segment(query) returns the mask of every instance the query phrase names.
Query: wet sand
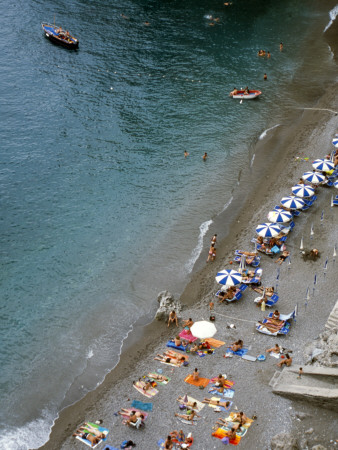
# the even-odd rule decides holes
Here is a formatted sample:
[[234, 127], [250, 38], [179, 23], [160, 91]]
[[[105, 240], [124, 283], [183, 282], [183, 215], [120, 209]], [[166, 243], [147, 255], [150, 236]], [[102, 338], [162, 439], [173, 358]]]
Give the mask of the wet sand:
[[[270, 357], [264, 362], [247, 362], [236, 356], [230, 359], [223, 359], [225, 347], [216, 350], [215, 354], [201, 358], [191, 355], [189, 367], [175, 369], [153, 360], [155, 354], [164, 352], [167, 339], [174, 336], [176, 330], [158, 322], [143, 323], [152, 317], [142, 319], [124, 344], [120, 362], [95, 391], [89, 393], [80, 401], [62, 411], [52, 430], [50, 440], [41, 449], [70, 449], [82, 446], [70, 436], [83, 421], [101, 419], [110, 431], [107, 444], [119, 446], [124, 439], [133, 439], [139, 449], [156, 449], [158, 439], [163, 438], [172, 430], [182, 428], [186, 433], [192, 432], [195, 439], [194, 449], [223, 448], [221, 441], [210, 436], [217, 417], [225, 417], [226, 413], [216, 414], [208, 405], [203, 409], [197, 426], [184, 425], [173, 416], [179, 411], [176, 397], [187, 393], [199, 400], [211, 395], [183, 382], [185, 376], [198, 366], [201, 375], [210, 378], [220, 373], [226, 373], [229, 379], [236, 381], [233, 409], [243, 410], [249, 417], [256, 414], [257, 418], [240, 444], [245, 449], [267, 448], [272, 436], [281, 431], [292, 431], [301, 434], [311, 426], [316, 431], [307, 438], [312, 445], [320, 443], [330, 448], [330, 440], [335, 438], [338, 414], [273, 395], [268, 384], [277, 367], [275, 358]], [[320, 333], [336, 300], [335, 278], [336, 268], [332, 259], [333, 247], [338, 241], [338, 233], [336, 225], [338, 209], [330, 208], [331, 195], [337, 192], [333, 189], [323, 187], [319, 189], [318, 199], [310, 209], [295, 219], [296, 225], [287, 242], [287, 247], [291, 252], [291, 265], [277, 266], [268, 256], [262, 255], [263, 281], [265, 285], [276, 285], [277, 267], [280, 267], [278, 286], [279, 301], [278, 308], [282, 313], [289, 313], [298, 303], [299, 315], [288, 336], [276, 338], [257, 333], [253, 324], [265, 315], [253, 303], [256, 293], [247, 288], [242, 301], [227, 305], [216, 305], [216, 324], [218, 331], [215, 337], [230, 343], [241, 337], [249, 348], [249, 354], [257, 356], [276, 342], [293, 351], [294, 365], [303, 365], [305, 361], [303, 347]], [[241, 210], [236, 210], [236, 203], [224, 214], [231, 217], [233, 225], [227, 236], [217, 245], [217, 260], [213, 263], [205, 264], [207, 249], [205, 249], [196, 265], [197, 270], [181, 296], [181, 301], [184, 305], [183, 318], [191, 317], [196, 320], [209, 318], [208, 305], [217, 289], [214, 277], [218, 270], [231, 267], [229, 263], [236, 248], [252, 250], [254, 246], [250, 242], [257, 224], [266, 221], [266, 215], [279, 201], [282, 196], [289, 194], [304, 171], [311, 170], [311, 162], [295, 161], [295, 156], [309, 157], [309, 161], [324, 156], [333, 149], [331, 140], [338, 127], [337, 116], [325, 109], [338, 110], [338, 102], [334, 93], [336, 86], [332, 86], [315, 106], [318, 110], [293, 111], [287, 122], [277, 128], [255, 146], [255, 164], [261, 165], [265, 180], [257, 185]], [[133, 399], [153, 402], [153, 409], [143, 430], [126, 429], [120, 417], [113, 414], [123, 407], [128, 407]], [[138, 393], [132, 386], [132, 381], [159, 367], [172, 379], [167, 386], [159, 386], [159, 394], [150, 400]], [[303, 235], [305, 249], [318, 248], [323, 256], [315, 262], [303, 260], [298, 247]], [[272, 167], [265, 166], [264, 151], [269, 146], [279, 156]], [[294, 418], [295, 411], [305, 411], [311, 416], [301, 422]], [[306, 287], [310, 287], [311, 297], [305, 310]], [[323, 273], [323, 265], [327, 256], [329, 260], [326, 278]], [[312, 297], [313, 278], [316, 272], [318, 284]], [[312, 223], [316, 232], [310, 240], [310, 230]], [[226, 328], [227, 323], [235, 323], [236, 329]], [[324, 210], [324, 222], [319, 221]]]

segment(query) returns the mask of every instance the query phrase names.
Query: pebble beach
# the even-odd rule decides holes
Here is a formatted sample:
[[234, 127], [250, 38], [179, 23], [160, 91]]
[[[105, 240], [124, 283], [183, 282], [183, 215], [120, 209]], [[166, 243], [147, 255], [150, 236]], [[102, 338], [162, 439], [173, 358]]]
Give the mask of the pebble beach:
[[[133, 439], [139, 449], [156, 449], [158, 440], [167, 436], [170, 431], [182, 428], [186, 434], [191, 432], [194, 438], [193, 448], [200, 449], [224, 448], [222, 442], [211, 435], [217, 419], [227, 415], [218, 413], [208, 406], [204, 407], [195, 425], [182, 424], [173, 414], [179, 411], [177, 397], [186, 394], [201, 401], [208, 396], [207, 389], [201, 390], [184, 382], [184, 378], [197, 367], [202, 377], [211, 378], [222, 373], [235, 383], [232, 411], [244, 411], [248, 417], [257, 417], [239, 444], [244, 449], [269, 449], [272, 436], [280, 432], [289, 432], [296, 436], [300, 448], [311, 448], [319, 443], [326, 448], [337, 448], [337, 413], [272, 394], [269, 381], [278, 369], [275, 358], [268, 356], [265, 361], [246, 361], [235, 355], [231, 358], [224, 358], [226, 346], [216, 349], [215, 353], [202, 358], [190, 354], [190, 363], [188, 367], [173, 368], [154, 361], [155, 354], [165, 352], [165, 343], [177, 333], [173, 325], [168, 329], [165, 323], [151, 321], [147, 323], [140, 323], [124, 343], [120, 362], [97, 389], [87, 394], [82, 400], [62, 411], [53, 428], [49, 441], [41, 449], [73, 449], [82, 446], [71, 437], [76, 428], [86, 421], [102, 420], [109, 433], [106, 443], [117, 447], [126, 439]], [[250, 355], [257, 356], [276, 343], [292, 351], [293, 366], [304, 366], [308, 357], [304, 349], [324, 330], [325, 323], [337, 299], [336, 284], [337, 267], [333, 255], [334, 245], [338, 242], [337, 209], [331, 207], [331, 197], [335, 188], [319, 187], [318, 198], [312, 207], [295, 219], [296, 226], [287, 239], [287, 248], [291, 254], [290, 263], [285, 262], [280, 266], [267, 256], [262, 254], [260, 266], [263, 270], [262, 282], [265, 286], [277, 286], [279, 298], [278, 308], [281, 313], [289, 313], [298, 305], [298, 315], [286, 337], [272, 337], [256, 332], [255, 323], [265, 315], [252, 301], [258, 294], [248, 288], [240, 301], [225, 305], [215, 302], [215, 311], [217, 332], [215, 338], [229, 344], [238, 339], [243, 339]], [[266, 220], [266, 215], [285, 195], [289, 195], [292, 187], [306, 170], [312, 170], [311, 161], [332, 152], [332, 138], [338, 129], [337, 116], [338, 104], [334, 86], [330, 86], [313, 109], [296, 112], [291, 123], [272, 132], [264, 143], [279, 151], [279, 157], [274, 166], [265, 171], [264, 182], [257, 185], [241, 210], [236, 210], [235, 204], [230, 211], [234, 225], [227, 235], [217, 246], [216, 261], [206, 264], [207, 248], [196, 263], [196, 270], [180, 298], [183, 308], [180, 316], [184, 319], [190, 317], [195, 321], [209, 318], [209, 303], [217, 290], [215, 275], [220, 269], [230, 268], [235, 248], [252, 251], [251, 239], [255, 234], [256, 225]], [[153, 402], [153, 408], [142, 430], [128, 429], [116, 413], [121, 408], [130, 406], [133, 399]], [[149, 400], [134, 390], [131, 383], [149, 372], [160, 368], [171, 380], [167, 385], [158, 387], [159, 393]], [[321, 257], [316, 261], [305, 261], [299, 247], [302, 237], [306, 251], [318, 247]], [[256, 148], [257, 164], [261, 164], [264, 173], [264, 161], [259, 161], [259, 148]], [[326, 272], [322, 269], [326, 259], [328, 263]], [[307, 287], [311, 298], [306, 300]], [[305, 413], [303, 420], [299, 419], [300, 413]]]

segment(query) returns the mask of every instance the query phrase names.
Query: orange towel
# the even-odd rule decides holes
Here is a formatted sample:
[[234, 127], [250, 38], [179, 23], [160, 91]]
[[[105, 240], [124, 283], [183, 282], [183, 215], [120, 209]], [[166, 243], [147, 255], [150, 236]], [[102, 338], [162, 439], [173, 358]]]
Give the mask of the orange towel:
[[198, 381], [195, 381], [192, 374], [189, 374], [184, 380], [186, 383], [197, 386], [201, 386], [206, 387], [209, 383], [209, 379], [205, 378], [199, 377]]
[[205, 340], [205, 341], [210, 344], [209, 345], [213, 347], [218, 348], [224, 345], [225, 343], [225, 342], [217, 340], [212, 338], [209, 338]]

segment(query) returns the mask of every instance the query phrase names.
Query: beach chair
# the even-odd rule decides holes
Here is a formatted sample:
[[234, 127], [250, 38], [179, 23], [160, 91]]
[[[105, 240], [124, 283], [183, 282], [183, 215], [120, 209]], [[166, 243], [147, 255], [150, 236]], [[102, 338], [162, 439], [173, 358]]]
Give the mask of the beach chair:
[[[246, 279], [242, 279], [242, 283], [245, 284], [260, 284], [263, 270], [264, 269], [258, 268], [254, 271], [254, 276], [250, 278]], [[243, 272], [242, 271], [242, 276], [244, 273], [244, 275], [248, 273], [248, 270], [247, 270]]]
[[333, 203], [332, 201], [333, 206], [338, 206], [338, 200], [333, 200]]
[[[296, 318], [297, 314], [297, 305], [295, 308], [290, 314], [286, 315], [280, 314], [280, 320], [284, 321], [282, 328], [281, 328], [275, 332], [272, 332], [265, 327], [264, 328], [264, 324], [268, 322], [266, 318], [263, 319], [262, 324], [257, 324], [256, 329], [258, 332], [272, 336], [283, 335], [289, 334], [288, 333], [290, 329], [291, 325], [291, 324], [290, 320]], [[273, 314], [272, 312], [268, 314], [268, 318], [272, 318]]]
[[239, 289], [242, 291], [240, 292], [244, 292], [247, 288], [248, 286], [245, 284], [241, 284], [239, 287]]
[[266, 304], [267, 307], [271, 307], [275, 305], [278, 301], [279, 300], [279, 296], [277, 294], [273, 294], [270, 298], [267, 299]]
[[[249, 256], [246, 258], [246, 264], [251, 266], [254, 267], [258, 267], [260, 263], [260, 256], [255, 256], [249, 263], [248, 260], [249, 257], [249, 262], [252, 257]], [[241, 262], [241, 258], [242, 254], [240, 253], [234, 257], [234, 261], [239, 263]], [[236, 252], [239, 252], [237, 249]]]

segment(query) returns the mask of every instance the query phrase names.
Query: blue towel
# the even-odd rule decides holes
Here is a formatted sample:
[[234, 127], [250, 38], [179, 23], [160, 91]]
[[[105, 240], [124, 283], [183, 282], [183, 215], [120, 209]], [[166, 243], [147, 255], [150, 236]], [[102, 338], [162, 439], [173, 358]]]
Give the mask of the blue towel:
[[208, 392], [214, 395], [218, 395], [222, 397], [229, 398], [233, 398], [235, 391], [232, 389], [226, 389], [221, 393], [215, 389], [210, 388]]
[[152, 411], [153, 407], [153, 405], [152, 403], [144, 402], [137, 400], [133, 400], [131, 404], [132, 407], [143, 410], [144, 411]]
[[227, 352], [231, 352], [231, 353], [236, 355], [241, 356], [245, 355], [248, 351], [248, 349], [246, 348], [241, 349], [235, 352], [230, 348], [229, 349], [228, 347]]
[[175, 345], [174, 341], [169, 340], [166, 345], [168, 347], [177, 349], [182, 351], [186, 351], [186, 347], [182, 345], [178, 346]]

